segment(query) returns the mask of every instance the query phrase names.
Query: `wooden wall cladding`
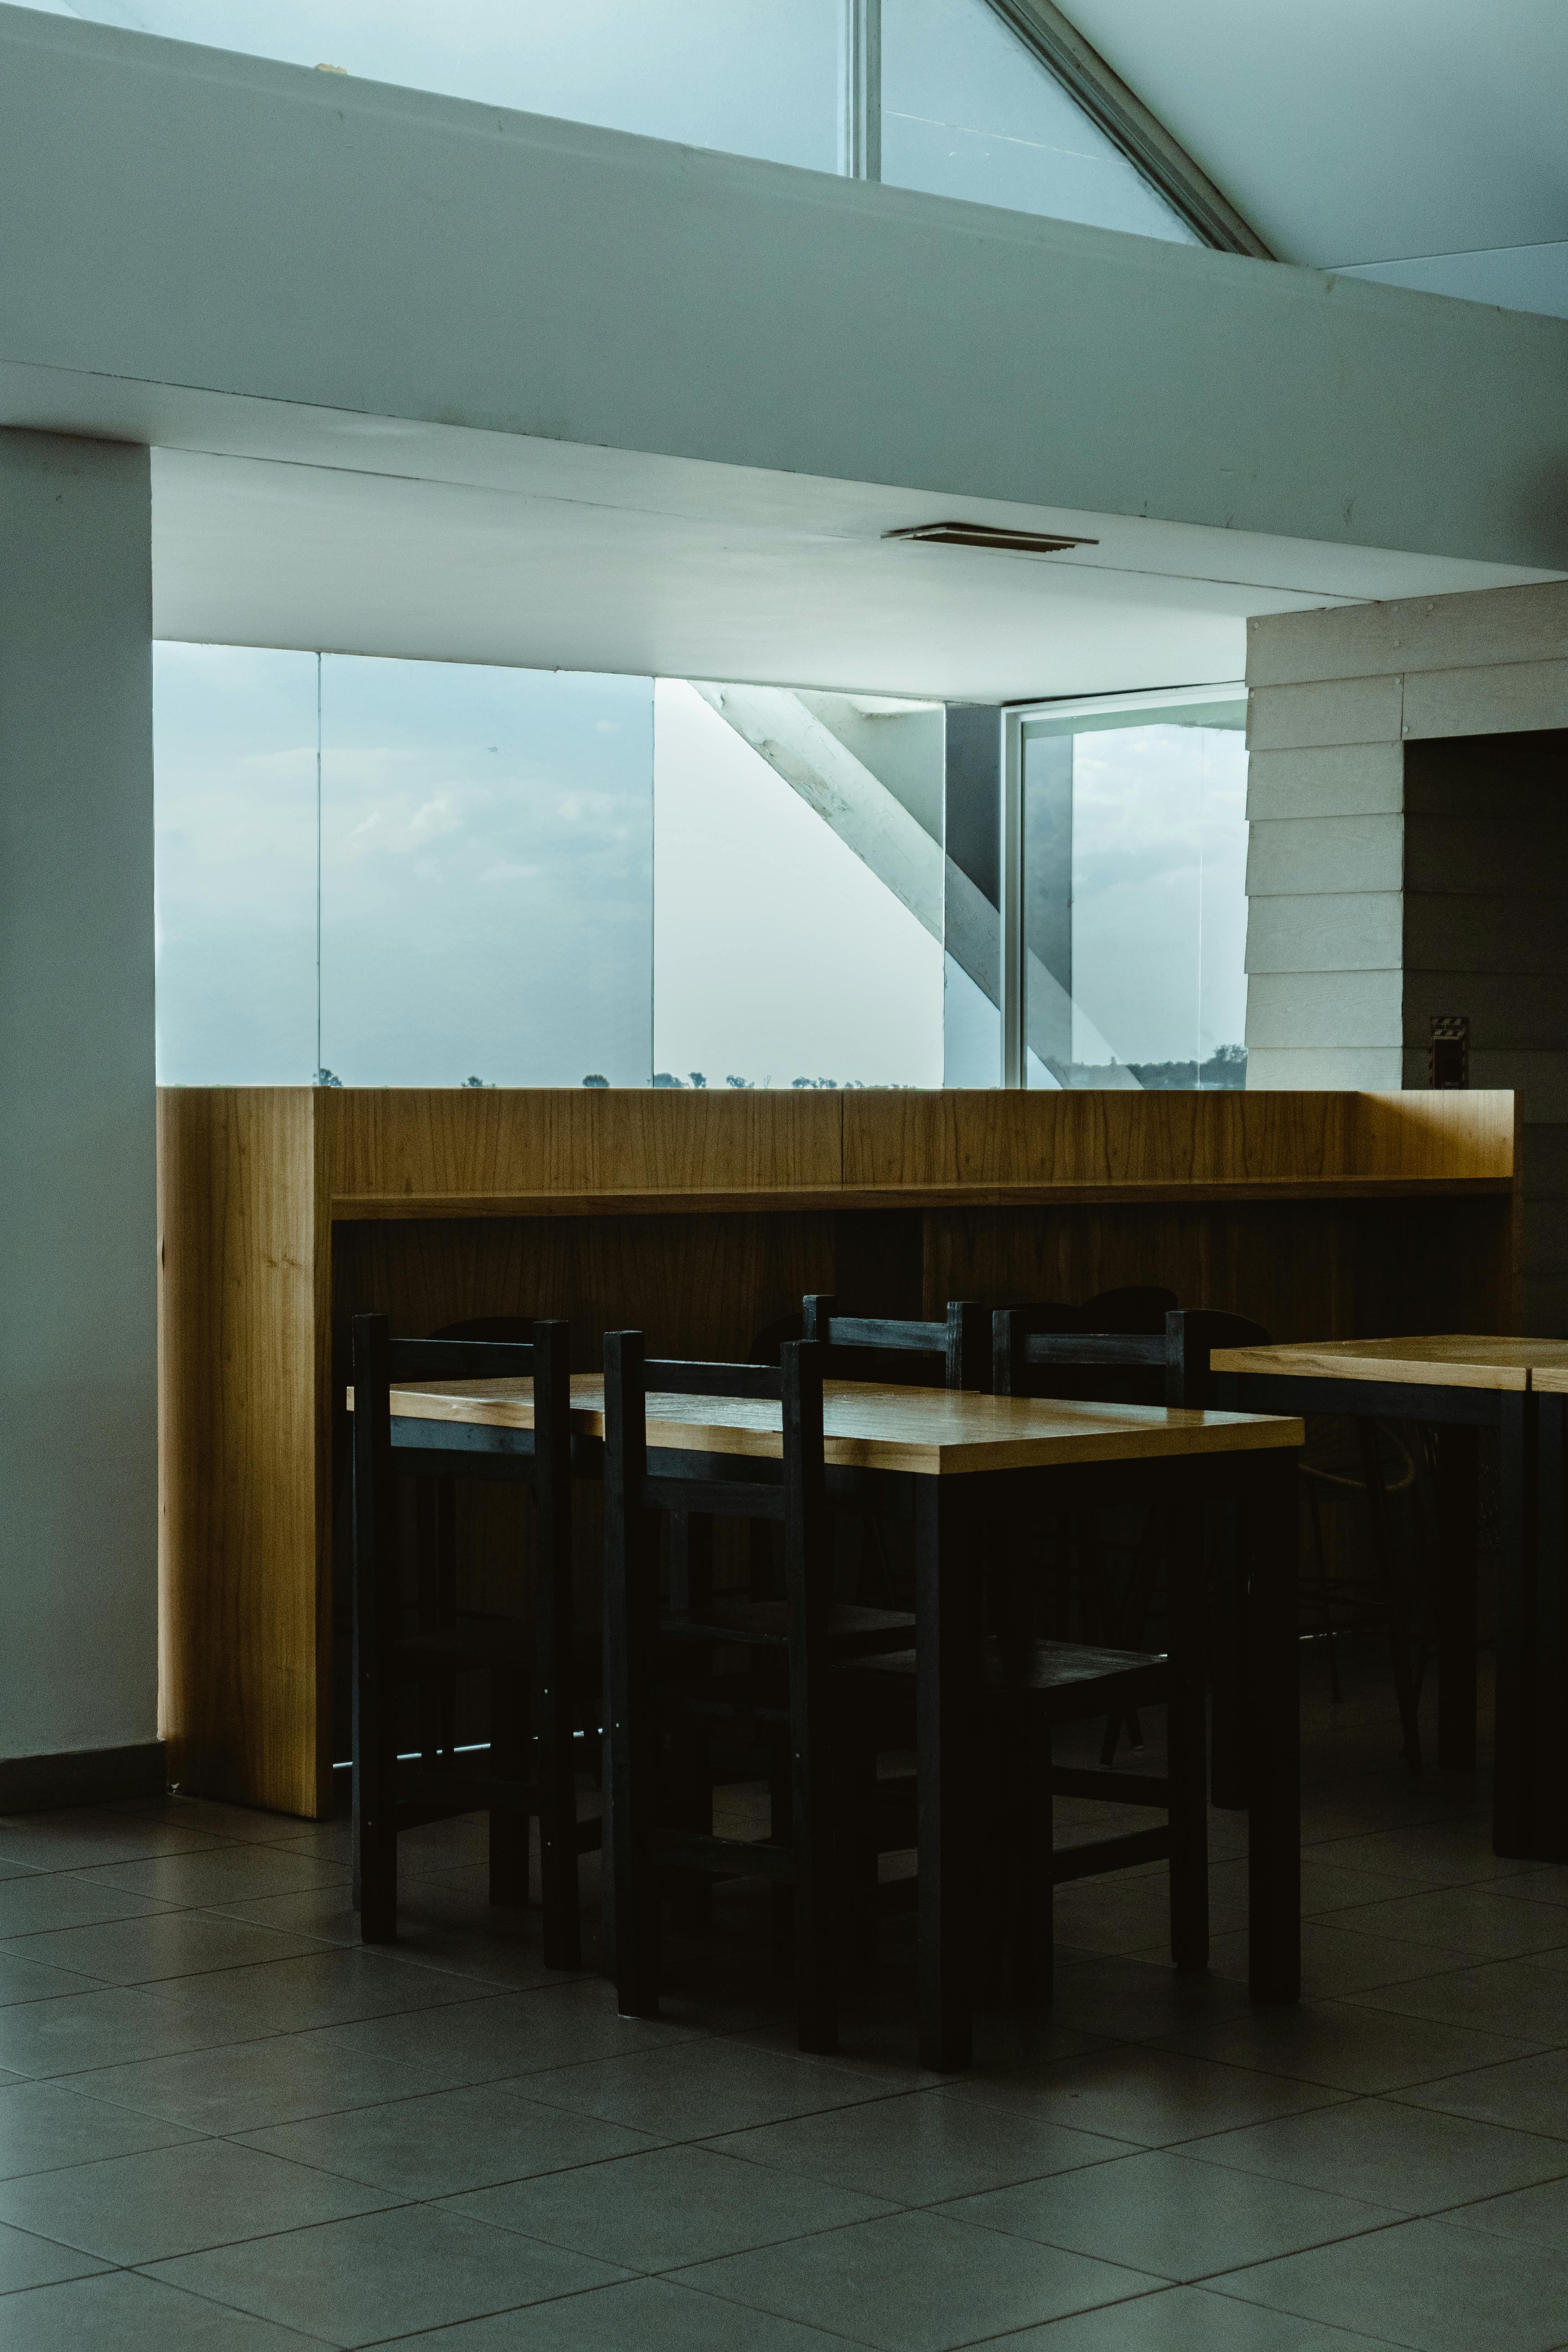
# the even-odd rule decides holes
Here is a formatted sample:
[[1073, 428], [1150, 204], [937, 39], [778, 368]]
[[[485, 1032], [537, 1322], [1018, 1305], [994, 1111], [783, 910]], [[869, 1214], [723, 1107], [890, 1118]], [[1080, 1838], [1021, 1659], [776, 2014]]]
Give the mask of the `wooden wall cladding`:
[[165, 1090], [159, 1095], [160, 1512], [161, 1717], [174, 1780], [210, 1793], [308, 1815], [319, 1810], [328, 1699], [322, 1600], [327, 1581], [324, 1399], [319, 1378], [318, 1290], [311, 1217], [314, 1143], [309, 1096], [298, 1090]]
[[[1079, 1299], [1124, 1282], [1161, 1281], [1189, 1304], [1235, 1307], [1286, 1339], [1512, 1327], [1508, 1297], [1514, 1101], [1510, 1095], [874, 1094], [752, 1091], [190, 1089], [160, 1096], [163, 1720], [180, 1783], [214, 1795], [313, 1816], [332, 1798], [333, 1557], [344, 1558], [347, 1322], [365, 1307], [417, 1333], [482, 1313], [560, 1314], [574, 1322], [578, 1368], [595, 1366], [606, 1326], [642, 1328], [654, 1352], [737, 1357], [810, 1290], [828, 1290], [859, 1311], [940, 1314], [948, 1297]], [[491, 1604], [518, 1591], [521, 1513], [496, 1497], [476, 1572]], [[582, 1575], [594, 1579], [593, 1496], [584, 1503]]]
[[1514, 1164], [1512, 1096], [1494, 1093], [1360, 1095], [1339, 1093], [1129, 1091], [1124, 1092], [849, 1094], [844, 1097], [844, 1181], [847, 1187], [1060, 1185], [1068, 1188], [1264, 1184], [1297, 1184], [1387, 1177], [1460, 1181], [1508, 1179]]

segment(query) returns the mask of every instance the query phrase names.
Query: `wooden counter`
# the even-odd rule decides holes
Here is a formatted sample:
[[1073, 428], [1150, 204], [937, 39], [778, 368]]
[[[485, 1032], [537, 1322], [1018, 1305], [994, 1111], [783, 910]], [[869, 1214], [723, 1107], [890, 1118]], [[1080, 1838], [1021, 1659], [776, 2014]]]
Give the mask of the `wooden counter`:
[[341, 1516], [345, 1338], [352, 1313], [376, 1307], [409, 1333], [482, 1313], [569, 1315], [577, 1370], [595, 1370], [604, 1328], [638, 1326], [658, 1354], [744, 1355], [757, 1328], [821, 1289], [866, 1312], [940, 1313], [949, 1297], [1076, 1299], [1116, 1283], [1162, 1280], [1189, 1303], [1247, 1312], [1283, 1339], [1510, 1328], [1514, 1097], [1498, 1093], [1269, 1094], [172, 1088], [160, 1093], [160, 1179], [163, 1711], [174, 1779], [189, 1789], [311, 1816], [328, 1808], [333, 1755], [333, 1486]]

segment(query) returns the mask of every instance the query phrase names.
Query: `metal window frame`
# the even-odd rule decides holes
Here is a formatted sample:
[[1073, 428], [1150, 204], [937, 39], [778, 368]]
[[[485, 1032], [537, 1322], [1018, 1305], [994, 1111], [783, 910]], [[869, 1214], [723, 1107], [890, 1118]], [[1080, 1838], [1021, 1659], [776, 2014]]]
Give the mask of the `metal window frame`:
[[1020, 1091], [1026, 1083], [1023, 787], [1026, 745], [1030, 737], [1085, 731], [1084, 720], [1100, 729], [1122, 717], [1156, 725], [1162, 713], [1215, 706], [1246, 706], [1246, 687], [1240, 680], [1208, 685], [1039, 701], [1005, 707], [999, 711], [1002, 742], [999, 767], [1001, 856], [999, 927], [1000, 965], [1001, 1087]]
[[1116, 146], [1188, 224], [1204, 243], [1215, 249], [1264, 260], [1278, 259], [1266, 242], [1174, 137], [1050, 0], [987, 0], [988, 6], [1008, 26]]
[[881, 0], [842, 0], [842, 5], [840, 170], [845, 176], [873, 183], [881, 179]]

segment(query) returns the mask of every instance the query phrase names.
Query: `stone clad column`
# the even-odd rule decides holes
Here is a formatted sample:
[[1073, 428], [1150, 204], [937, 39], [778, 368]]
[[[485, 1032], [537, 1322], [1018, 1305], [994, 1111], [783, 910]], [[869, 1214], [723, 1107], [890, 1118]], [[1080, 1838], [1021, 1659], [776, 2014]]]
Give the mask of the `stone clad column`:
[[1249, 623], [1248, 1087], [1392, 1090], [1429, 1085], [1434, 1024], [1457, 1018], [1468, 1024], [1469, 1085], [1514, 1090], [1521, 1117], [1516, 1304], [1521, 1330], [1568, 1333], [1568, 582], [1265, 617]]
[[0, 1811], [40, 1798], [131, 1794], [163, 1782], [156, 1733], [157, 1533], [153, 764], [150, 457], [146, 448], [0, 430]]

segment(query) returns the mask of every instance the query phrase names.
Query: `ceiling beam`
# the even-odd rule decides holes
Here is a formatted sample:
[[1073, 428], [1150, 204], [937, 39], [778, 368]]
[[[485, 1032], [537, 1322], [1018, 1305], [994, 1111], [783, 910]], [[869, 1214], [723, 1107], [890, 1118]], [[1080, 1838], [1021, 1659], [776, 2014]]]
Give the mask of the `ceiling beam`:
[[1094, 121], [1208, 245], [1217, 249], [1268, 260], [1278, 257], [1194, 160], [1050, 0], [988, 0], [988, 4], [1066, 89]]

